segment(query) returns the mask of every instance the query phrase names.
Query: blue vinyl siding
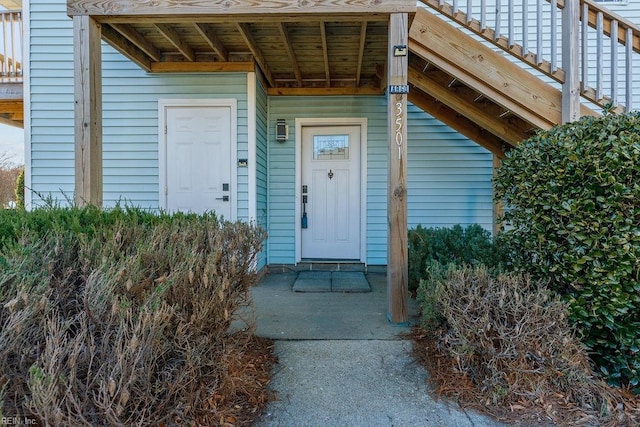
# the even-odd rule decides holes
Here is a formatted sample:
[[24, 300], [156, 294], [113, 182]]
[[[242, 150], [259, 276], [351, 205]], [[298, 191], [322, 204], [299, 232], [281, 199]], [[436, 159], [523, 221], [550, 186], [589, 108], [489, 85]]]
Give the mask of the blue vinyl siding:
[[450, 227], [457, 224], [467, 225], [477, 223], [491, 231], [493, 220], [492, 183], [493, 161], [492, 153], [472, 142], [411, 104], [408, 111], [409, 118], [408, 139], [408, 220], [410, 229], [418, 224], [436, 227]]
[[[364, 117], [368, 118], [366, 238], [367, 264], [384, 265], [387, 261], [387, 109], [385, 97], [271, 97], [270, 101], [269, 120], [271, 124], [269, 139], [269, 264], [295, 263], [295, 229], [298, 219], [294, 217], [295, 189], [295, 118], [310, 117]], [[478, 223], [491, 231], [493, 218], [491, 179], [492, 175], [492, 154], [468, 140], [414, 106], [409, 107], [409, 146], [408, 210], [410, 227], [419, 224], [442, 227], [463, 224]], [[276, 118], [284, 118], [289, 125], [289, 140], [284, 143], [275, 142], [274, 125]]]
[[[104, 204], [109, 207], [120, 201], [155, 210], [159, 207], [158, 120], [158, 100], [164, 98], [236, 98], [238, 107], [237, 127], [238, 147], [237, 158], [247, 158], [248, 148], [247, 121], [247, 94], [246, 73], [202, 74], [175, 74], [149, 75], [109, 46], [103, 45], [102, 53], [103, 67], [103, 150]], [[32, 188], [35, 193], [62, 201], [73, 197], [74, 185], [73, 29], [71, 19], [66, 16], [66, 2], [62, 0], [30, 0], [30, 50], [31, 118]], [[238, 219], [248, 219], [248, 189], [247, 168], [238, 168]], [[36, 205], [39, 199], [34, 193], [33, 198]]]

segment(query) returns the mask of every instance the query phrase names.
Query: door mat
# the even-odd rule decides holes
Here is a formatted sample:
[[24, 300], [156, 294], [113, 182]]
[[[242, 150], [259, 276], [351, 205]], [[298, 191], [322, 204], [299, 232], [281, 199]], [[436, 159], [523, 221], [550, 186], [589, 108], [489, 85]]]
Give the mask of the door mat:
[[355, 272], [337, 271], [333, 272], [313, 271], [305, 271], [299, 272], [293, 287], [293, 292], [330, 292], [359, 293], [370, 292], [371, 288], [363, 272]]

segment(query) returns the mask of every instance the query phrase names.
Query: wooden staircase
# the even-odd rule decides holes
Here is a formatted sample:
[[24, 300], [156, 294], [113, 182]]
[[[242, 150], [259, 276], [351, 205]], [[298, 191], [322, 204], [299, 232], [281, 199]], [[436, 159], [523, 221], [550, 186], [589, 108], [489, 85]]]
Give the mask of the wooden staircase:
[[24, 127], [24, 106], [22, 56], [22, 11], [8, 11], [2, 10], [0, 14], [0, 123], [18, 127]]
[[[568, 72], [558, 65], [558, 44], [553, 42], [551, 47], [545, 47], [540, 36], [534, 35], [537, 40], [535, 53], [528, 50], [528, 28], [520, 28], [518, 32], [523, 38], [520, 44], [514, 38], [514, 0], [509, 1], [508, 20], [508, 36], [501, 35], [499, 26], [504, 20], [498, 14], [490, 20], [496, 28], [490, 27], [483, 8], [479, 20], [459, 9], [457, 0], [453, 5], [437, 0], [420, 0], [427, 8], [419, 8], [410, 27], [409, 40], [410, 53], [408, 79], [410, 86], [409, 100], [416, 105], [500, 157], [511, 147], [530, 136], [538, 129], [547, 129], [563, 121], [563, 93], [560, 89], [567, 79]], [[614, 112], [621, 112], [632, 105], [633, 90], [632, 69], [633, 54], [640, 52], [640, 32], [635, 25], [605, 10], [590, 0], [581, 0], [581, 15], [588, 17], [582, 24], [576, 22], [574, 28], [582, 28], [582, 40], [591, 40], [587, 29], [596, 28], [598, 56], [596, 65], [590, 57], [587, 43], [582, 45], [582, 78], [577, 91], [585, 101], [579, 108], [579, 115], [598, 115], [602, 107]], [[619, 37], [610, 38], [611, 83], [609, 87], [613, 93], [605, 96], [604, 92], [602, 39], [613, 34]], [[618, 90], [618, 44], [624, 45], [626, 66], [625, 97], [627, 107], [619, 102], [617, 94]], [[563, 13], [564, 1], [552, 0], [550, 7], [551, 13]], [[551, 38], [556, 37], [557, 20], [552, 15]], [[527, 16], [527, 0], [522, 0], [522, 17]], [[589, 78], [594, 74], [595, 67], [595, 89], [588, 85]], [[577, 45], [563, 44], [561, 48], [578, 49]], [[508, 52], [515, 60], [506, 58], [498, 49]], [[547, 49], [550, 59], [543, 58], [543, 48]], [[474, 2], [478, 8], [478, 2], [467, 1], [468, 9]], [[538, 20], [543, 15], [538, 4]], [[528, 25], [523, 17], [519, 25]], [[428, 10], [436, 11], [444, 20]]]

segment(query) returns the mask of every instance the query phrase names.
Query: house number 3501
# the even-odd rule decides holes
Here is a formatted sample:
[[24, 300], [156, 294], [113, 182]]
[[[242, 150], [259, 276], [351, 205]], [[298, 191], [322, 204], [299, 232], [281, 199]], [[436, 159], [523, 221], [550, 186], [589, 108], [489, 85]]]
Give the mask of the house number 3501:
[[395, 123], [396, 127], [395, 132], [395, 140], [398, 150], [398, 159], [401, 160], [402, 149], [403, 141], [403, 115], [402, 117], [403, 111], [403, 102], [396, 102], [396, 118]]

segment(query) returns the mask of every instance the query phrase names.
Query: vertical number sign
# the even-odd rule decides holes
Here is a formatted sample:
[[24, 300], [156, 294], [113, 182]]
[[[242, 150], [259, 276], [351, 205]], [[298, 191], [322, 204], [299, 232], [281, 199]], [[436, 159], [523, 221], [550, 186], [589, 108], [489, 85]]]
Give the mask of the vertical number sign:
[[[395, 130], [395, 140], [398, 150], [398, 159], [401, 160], [402, 156], [403, 134], [402, 132], [403, 128], [403, 103], [404, 102], [400, 101], [395, 104], [396, 109]], [[401, 98], [402, 95], [396, 95], [396, 99]]]

